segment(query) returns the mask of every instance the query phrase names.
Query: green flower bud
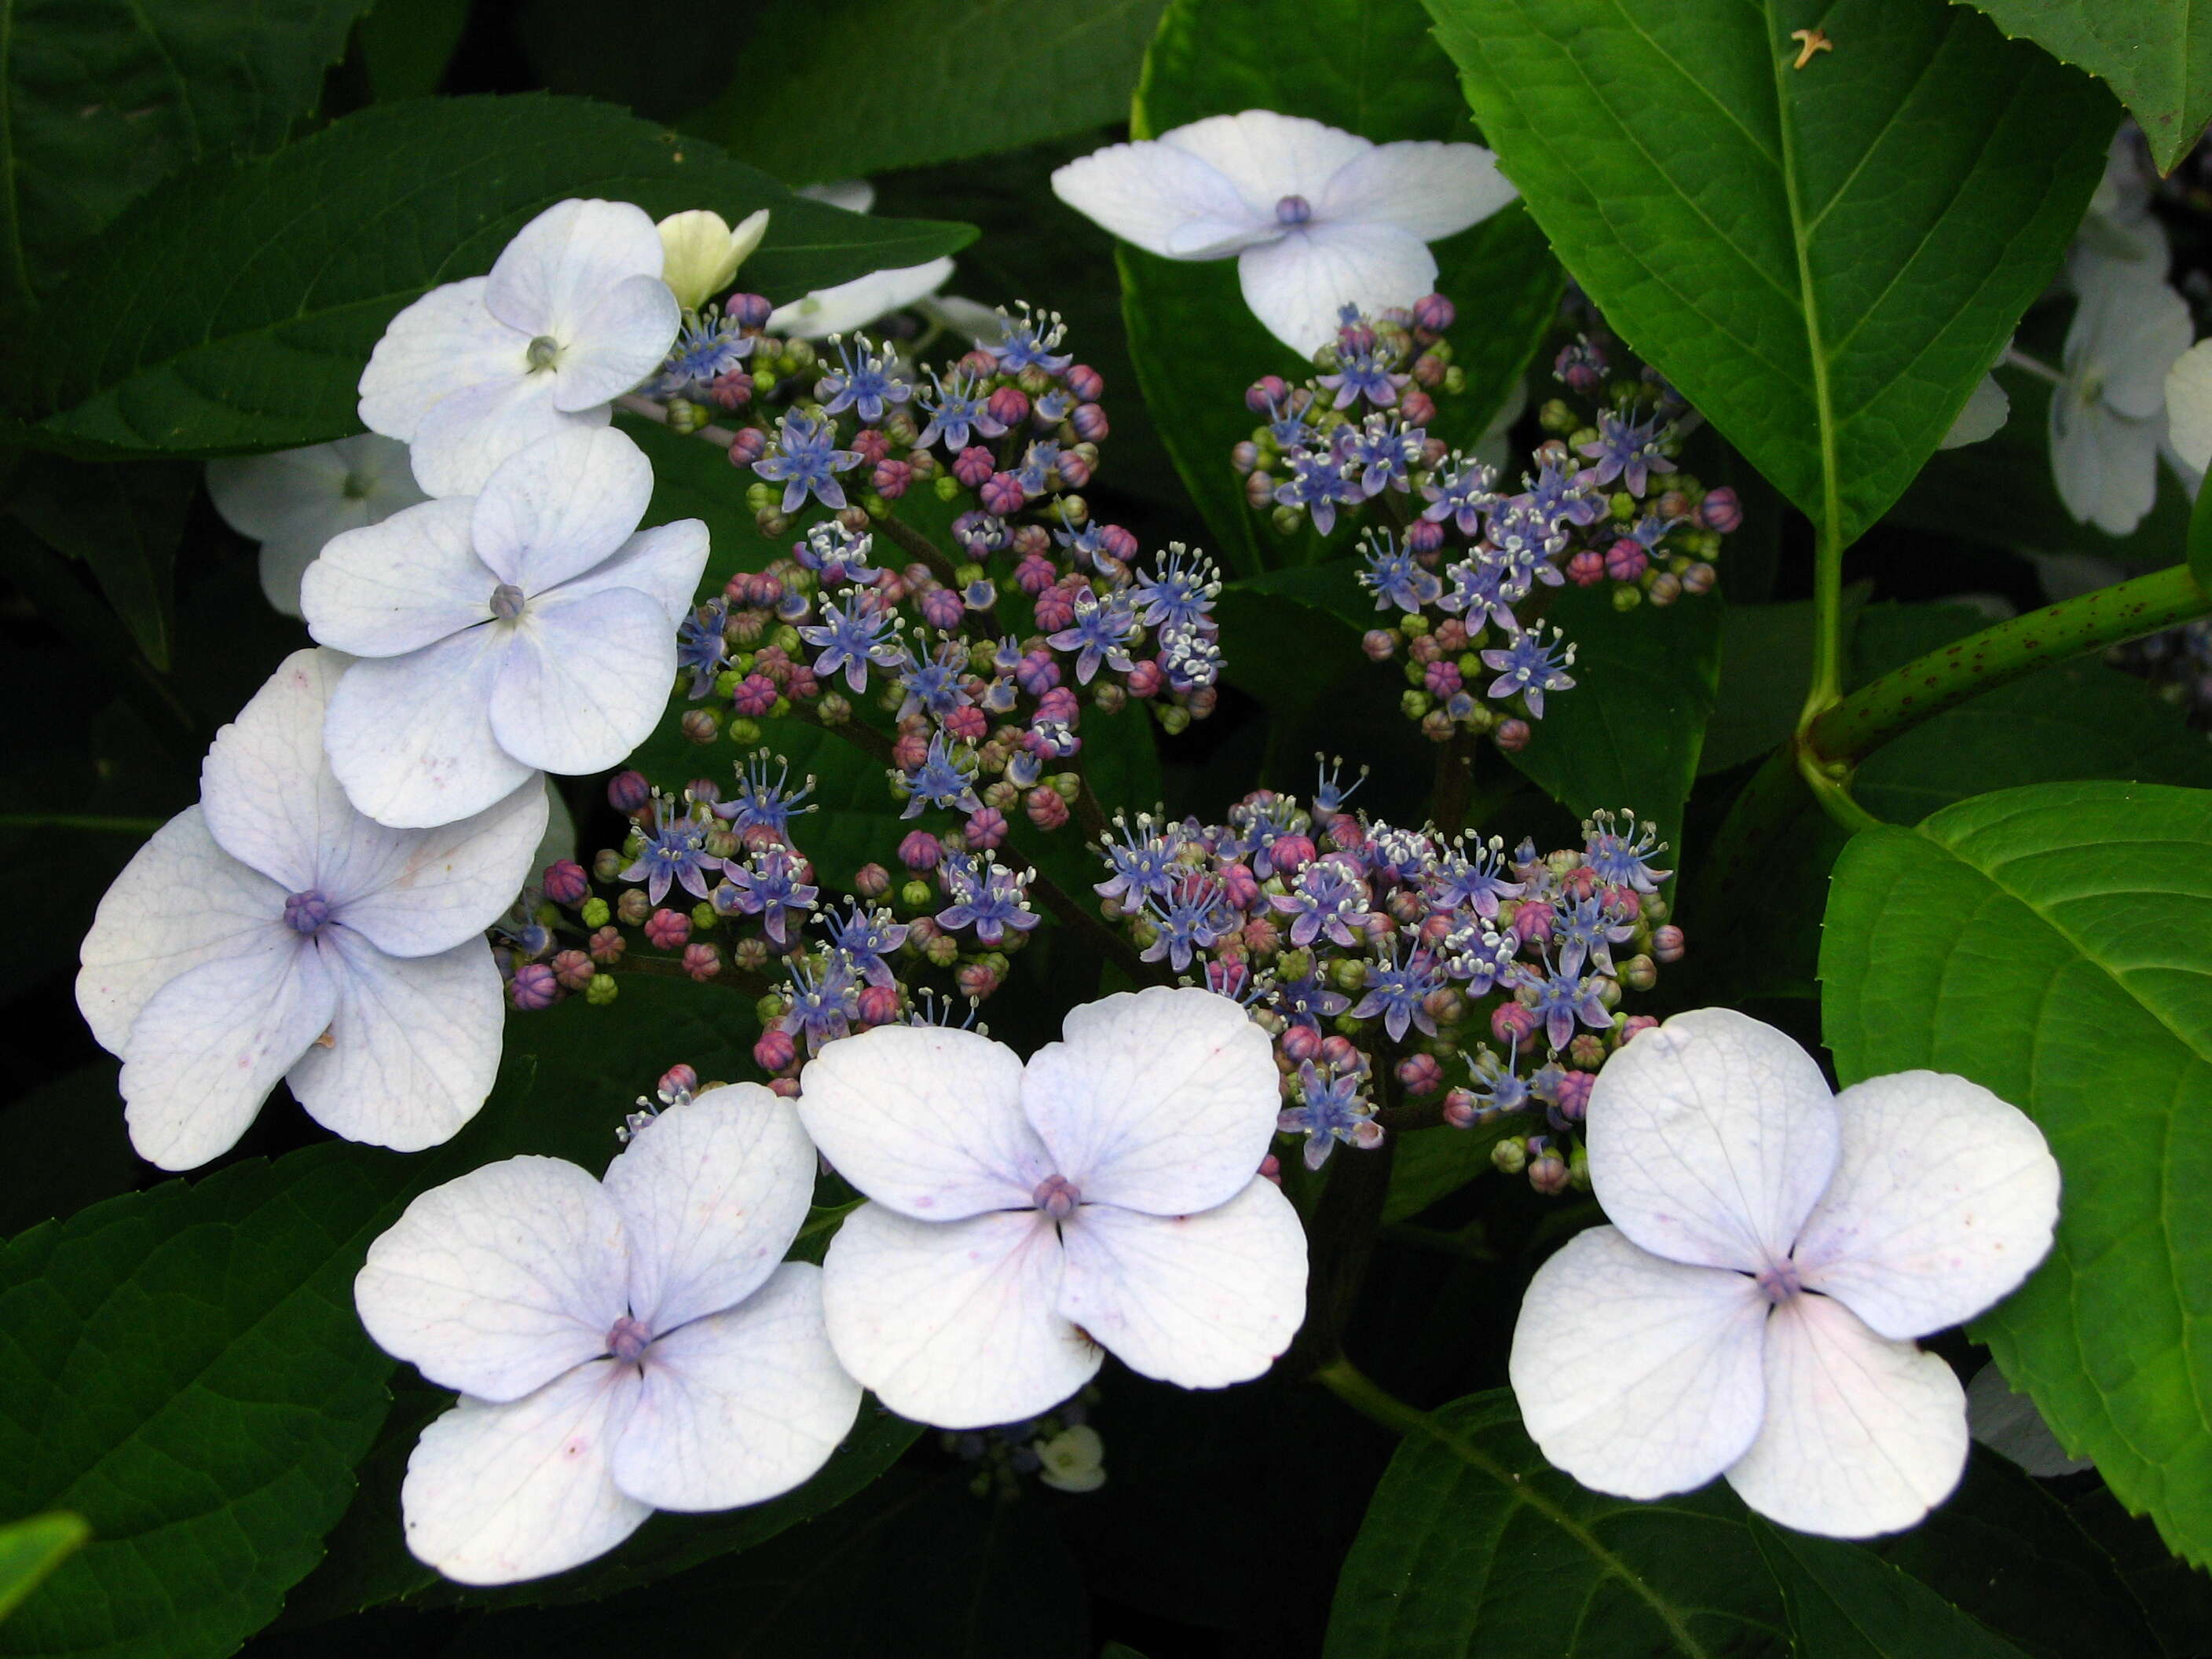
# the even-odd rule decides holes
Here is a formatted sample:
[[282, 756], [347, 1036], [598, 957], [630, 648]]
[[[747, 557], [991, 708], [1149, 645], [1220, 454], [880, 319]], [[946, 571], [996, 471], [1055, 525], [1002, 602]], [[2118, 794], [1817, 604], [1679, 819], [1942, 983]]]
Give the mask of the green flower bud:
[[1427, 692], [1420, 690], [1408, 690], [1401, 698], [1401, 708], [1407, 718], [1418, 721], [1427, 714], [1433, 704], [1433, 699]]
[[597, 974], [585, 984], [584, 993], [587, 1004], [593, 1006], [604, 1006], [614, 1002], [618, 994], [618, 981], [611, 975], [603, 972]]
[[1526, 1141], [1522, 1138], [1509, 1137], [1496, 1143], [1492, 1148], [1491, 1160], [1495, 1170], [1508, 1176], [1517, 1176], [1525, 1170], [1528, 1161]]
[[603, 897], [595, 896], [586, 899], [580, 908], [580, 919], [585, 927], [593, 929], [607, 925], [611, 916], [611, 907]]

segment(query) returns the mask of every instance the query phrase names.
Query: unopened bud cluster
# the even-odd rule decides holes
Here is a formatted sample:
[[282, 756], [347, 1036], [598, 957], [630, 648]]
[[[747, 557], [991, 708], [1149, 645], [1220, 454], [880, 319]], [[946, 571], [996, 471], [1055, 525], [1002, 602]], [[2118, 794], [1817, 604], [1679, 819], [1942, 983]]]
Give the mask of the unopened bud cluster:
[[1547, 695], [1572, 690], [1575, 647], [1542, 620], [1553, 589], [1609, 585], [1616, 607], [1667, 604], [1712, 588], [1721, 537], [1741, 522], [1733, 491], [1705, 489], [1677, 465], [1686, 407], [1663, 380], [1641, 364], [1613, 379], [1606, 337], [1580, 333], [1557, 353], [1553, 371], [1561, 391], [1539, 413], [1545, 433], [1516, 492], [1501, 489], [1498, 471], [1482, 459], [1449, 450], [1425, 428], [1434, 404], [1407, 382], [1422, 383], [1449, 355], [1449, 303], [1433, 295], [1410, 310], [1369, 319], [1348, 310], [1336, 344], [1320, 355], [1323, 373], [1296, 390], [1272, 376], [1249, 388], [1247, 404], [1268, 421], [1235, 455], [1252, 501], [1288, 530], [1303, 516], [1328, 536], [1340, 516], [1373, 508], [1385, 521], [1363, 532], [1358, 580], [1392, 621], [1367, 633], [1364, 647], [1376, 661], [1401, 659], [1408, 686], [1401, 707], [1434, 741], [1486, 734], [1509, 751], [1525, 746]]
[[1659, 963], [1680, 958], [1682, 935], [1667, 922], [1656, 831], [1626, 814], [1598, 813], [1585, 824], [1583, 845], [1542, 854], [1528, 841], [1509, 852], [1500, 841], [1400, 829], [1345, 810], [1348, 793], [1330, 772], [1308, 804], [1262, 790], [1245, 798], [1217, 827], [1138, 817], [1102, 850], [1110, 877], [1096, 886], [1105, 912], [1152, 960], [1244, 1002], [1273, 1034], [1285, 1100], [1281, 1131], [1305, 1137], [1304, 1162], [1318, 1169], [1338, 1144], [1372, 1148], [1384, 1139], [1377, 1109], [1389, 1102], [1433, 1102], [1436, 1121], [1464, 1129], [1518, 1114], [1540, 1115], [1547, 1127], [1537, 1142], [1500, 1142], [1543, 1191], [1564, 1187], [1593, 1078], [1609, 1052], [1653, 1020], [1621, 1012], [1624, 1000], [1654, 985]]

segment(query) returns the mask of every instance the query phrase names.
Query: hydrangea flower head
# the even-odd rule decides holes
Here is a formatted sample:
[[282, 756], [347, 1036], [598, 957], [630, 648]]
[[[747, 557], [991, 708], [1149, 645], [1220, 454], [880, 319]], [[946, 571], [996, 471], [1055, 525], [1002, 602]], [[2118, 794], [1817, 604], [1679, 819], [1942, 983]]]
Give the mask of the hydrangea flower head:
[[503, 462], [478, 495], [433, 501], [333, 540], [304, 580], [301, 597], [310, 630], [319, 641], [358, 657], [332, 697], [325, 738], [332, 767], [356, 805], [380, 821], [409, 827], [439, 823], [477, 811], [514, 790], [534, 769], [574, 775], [617, 765], [648, 734], [665, 706], [676, 668], [677, 639], [708, 558], [707, 529], [696, 519], [638, 532], [653, 488], [650, 466], [635, 442], [617, 430], [583, 428], [546, 438]]
[[798, 1112], [823, 1156], [871, 1200], [847, 1218], [824, 1261], [823, 1296], [830, 1340], [845, 1367], [900, 1414], [948, 1428], [978, 1427], [1034, 1417], [1073, 1394], [1097, 1372], [1108, 1349], [1139, 1373], [1190, 1388], [1221, 1387], [1261, 1375], [1287, 1345], [1302, 1320], [1307, 1259], [1302, 1226], [1289, 1200], [1255, 1172], [1274, 1131], [1279, 1097], [1267, 1036], [1234, 1001], [1200, 989], [1157, 988], [1111, 996], [1070, 1012], [1062, 1037], [1024, 1063], [1009, 1049], [973, 1032], [933, 1026], [883, 1026], [825, 1046], [802, 1076]]
[[2059, 1174], [2038, 1129], [2021, 1111], [1968, 1079], [1921, 1070], [1870, 1079], [1832, 1097], [1813, 1060], [1781, 1031], [1727, 1009], [1686, 1012], [1638, 1036], [1607, 1062], [1587, 1104], [1587, 1147], [1593, 1188], [1612, 1223], [1578, 1235], [1540, 1268], [1526, 1293], [1509, 1369], [1528, 1430], [1550, 1461], [1593, 1488], [1640, 1500], [1688, 1490], [1722, 1473], [1751, 1507], [1798, 1530], [1854, 1538], [1913, 1525], [1950, 1492], [1962, 1473], [1968, 1438], [1963, 1391], [1948, 1365], [1911, 1340], [1972, 1317], [2015, 1288], [2048, 1251], [2057, 1213]]
[[507, 1583], [562, 1571], [612, 1549], [657, 1510], [702, 1512], [758, 1503], [799, 1486], [823, 1464], [856, 1419], [860, 1389], [840, 1369], [823, 1334], [818, 1269], [781, 1260], [809, 1211], [816, 1159], [789, 1104], [759, 1085], [741, 1083], [682, 1099], [637, 1124], [602, 1182], [562, 1159], [521, 1156], [489, 1165], [422, 1194], [371, 1247], [354, 1286], [356, 1307], [371, 1338], [462, 1398], [422, 1432], [400, 1492], [406, 1542], [416, 1557], [462, 1583]]
[[486, 276], [439, 287], [400, 312], [379, 342], [360, 382], [360, 418], [370, 430], [408, 442], [417, 483], [433, 496], [476, 494], [501, 463], [531, 442], [564, 429], [605, 425], [612, 401], [657, 370], [678, 331], [681, 308], [663, 277], [665, 258], [660, 233], [643, 210], [629, 204], [571, 199], [546, 209], [517, 234]]
[[124, 1060], [120, 1080], [132, 1142], [143, 1157], [167, 1170], [193, 1169], [235, 1145], [281, 1078], [315, 1120], [349, 1139], [413, 1151], [447, 1140], [480, 1108], [494, 1081], [502, 1042], [501, 977], [482, 933], [514, 902], [547, 822], [546, 793], [533, 779], [476, 816], [432, 831], [397, 831], [368, 819], [349, 804], [320, 753], [326, 701], [344, 665], [333, 653], [295, 652], [218, 736], [202, 769], [202, 799], [158, 830], [106, 892], [82, 947], [76, 1000], [98, 1041]]
[[1409, 142], [1379, 144], [1313, 120], [1260, 109], [1178, 126], [1152, 140], [1111, 146], [1059, 168], [1052, 180], [1057, 196], [1115, 234], [1157, 255], [1183, 261], [1237, 257], [1244, 300], [1259, 320], [1290, 348], [1308, 357], [1336, 339], [1340, 309], [1349, 303], [1369, 313], [1411, 305], [1435, 288], [1437, 268], [1427, 244], [1467, 228], [1515, 199], [1490, 152], [1474, 144]]
[[259, 574], [264, 593], [274, 608], [289, 617], [301, 615], [300, 587], [303, 573], [329, 540], [347, 531], [372, 525], [426, 499], [410, 470], [407, 447], [388, 437], [368, 434], [320, 445], [252, 457], [212, 460], [207, 465], [208, 491], [219, 513], [233, 529], [259, 542]]
[[2193, 329], [2187, 304], [2166, 282], [2100, 265], [2094, 283], [2084, 287], [2063, 345], [2061, 382], [2051, 392], [2049, 428], [2054, 479], [2062, 500], [2073, 517], [2115, 536], [2130, 534], [2155, 502], [2160, 447], [2167, 437], [2166, 386], [2168, 373], [2189, 349]]

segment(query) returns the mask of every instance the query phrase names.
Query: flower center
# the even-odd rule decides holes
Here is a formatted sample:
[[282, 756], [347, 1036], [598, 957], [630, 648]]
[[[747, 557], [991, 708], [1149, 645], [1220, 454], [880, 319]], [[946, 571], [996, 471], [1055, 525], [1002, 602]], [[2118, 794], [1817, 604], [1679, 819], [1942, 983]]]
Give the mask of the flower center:
[[541, 335], [532, 339], [526, 349], [526, 358], [531, 373], [556, 368], [562, 348], [560, 343], [550, 335]]
[[1279, 198], [1275, 206], [1275, 216], [1279, 224], [1286, 226], [1303, 225], [1312, 218], [1312, 209], [1308, 200], [1301, 195], [1291, 194]]
[[328, 921], [331, 907], [326, 897], [319, 891], [312, 889], [289, 894], [284, 902], [283, 918], [286, 924], [301, 934], [313, 934]]
[[1080, 1193], [1076, 1184], [1062, 1175], [1055, 1173], [1047, 1176], [1036, 1185], [1033, 1192], [1033, 1201], [1038, 1209], [1056, 1221], [1066, 1219], [1081, 1203]]
[[522, 614], [527, 600], [522, 590], [512, 584], [502, 583], [495, 587], [489, 600], [489, 607], [495, 619], [504, 622], [514, 622]]
[[341, 488], [342, 497], [353, 501], [365, 500], [374, 492], [375, 479], [356, 472], [349, 472], [343, 480]]
[[635, 1364], [652, 1340], [652, 1332], [643, 1322], [626, 1314], [617, 1320], [607, 1334], [606, 1341], [609, 1352], [621, 1362]]
[[1786, 1259], [1779, 1263], [1771, 1263], [1754, 1276], [1755, 1282], [1771, 1304], [1778, 1304], [1800, 1293], [1802, 1287], [1793, 1260]]

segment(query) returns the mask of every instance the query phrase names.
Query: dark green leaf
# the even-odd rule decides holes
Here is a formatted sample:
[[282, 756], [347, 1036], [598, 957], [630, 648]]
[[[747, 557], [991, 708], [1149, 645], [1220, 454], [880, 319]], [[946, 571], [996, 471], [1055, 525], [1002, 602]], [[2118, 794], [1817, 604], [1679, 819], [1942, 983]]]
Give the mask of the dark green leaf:
[[189, 505], [198, 486], [198, 469], [185, 463], [128, 465], [69, 462], [56, 457], [35, 457], [20, 472], [12, 511], [53, 550], [85, 562], [151, 666], [164, 672], [171, 667], [173, 572]]
[[2175, 1551], [2201, 1564], [2212, 1551], [2212, 1415], [2201, 1380], [2212, 1363], [2212, 1325], [2193, 1289], [2212, 1273], [2212, 1230], [2200, 1206], [2176, 1200], [2212, 1177], [2212, 792], [2091, 781], [2005, 791], [1946, 807], [1912, 830], [1885, 829], [1855, 836], [1837, 865], [1821, 952], [1824, 1031], [1844, 1081], [1921, 1066], [1970, 1076], [2033, 1115], [2063, 1168], [2065, 1193], [2053, 1252], [2027, 1285], [1976, 1325], [2014, 1384], [2025, 1387], [2069, 1451], [2091, 1457], [2123, 1503], [2150, 1512]]
[[0, 240], [8, 283], [21, 297], [52, 287], [62, 261], [92, 270], [65, 250], [106, 226], [161, 179], [190, 164], [236, 150], [263, 151], [282, 144], [296, 120], [316, 108], [325, 70], [341, 54], [349, 28], [370, 0], [15, 0], [0, 36]]
[[1491, 1149], [1514, 1125], [1502, 1118], [1469, 1130], [1435, 1128], [1399, 1137], [1382, 1218], [1386, 1224], [1407, 1219], [1491, 1170]]
[[386, 1363], [361, 1332], [351, 1309], [350, 1279], [403, 1179], [396, 1158], [322, 1146], [273, 1165], [239, 1164], [191, 1186], [176, 1181], [34, 1229], [0, 1251], [0, 1325], [11, 1337], [0, 1356], [0, 1513], [66, 1507], [85, 1516], [97, 1540], [62, 1565], [41, 1592], [0, 1628], [0, 1654], [139, 1656], [156, 1659], [226, 1654], [276, 1613], [285, 1591], [315, 1564], [322, 1536], [351, 1501], [353, 1463], [368, 1449], [386, 1407]]
[[89, 1540], [89, 1529], [81, 1516], [64, 1511], [33, 1516], [0, 1528], [0, 1620], [3, 1620], [29, 1594], [70, 1554]]
[[[1172, 0], [1152, 45], [1131, 118], [1133, 135], [1146, 137], [1212, 115], [1262, 107], [1312, 118], [1380, 142], [1413, 139], [1471, 141], [1475, 137], [1416, 0]], [[1273, 565], [1314, 562], [1322, 544], [1306, 530], [1285, 542], [1248, 506], [1230, 452], [1255, 425], [1242, 398], [1248, 384], [1270, 372], [1297, 381], [1313, 369], [1266, 331], [1243, 304], [1235, 261], [1170, 262], [1125, 246], [1119, 252], [1130, 348], [1153, 420], [1231, 569], [1243, 574]], [[1555, 308], [1560, 277], [1526, 211], [1515, 205], [1437, 246], [1439, 290], [1457, 302], [1464, 320], [1450, 337], [1468, 389], [1440, 396], [1432, 435], [1469, 447], [1506, 400]]]
[[1697, 773], [1706, 720], [1713, 709], [1720, 663], [1723, 608], [1717, 594], [1683, 599], [1670, 606], [1616, 610], [1610, 588], [1567, 586], [1559, 590], [1544, 621], [1559, 625], [1577, 648], [1573, 690], [1546, 696], [1544, 714], [1525, 749], [1510, 757], [1520, 769], [1577, 814], [1627, 808], [1658, 824], [1662, 839], [1680, 849], [1682, 808]]
[[38, 1156], [14, 1158], [0, 1167], [0, 1237], [22, 1231], [39, 1222], [71, 1213], [92, 1203], [129, 1191], [146, 1168], [131, 1150], [116, 1084], [118, 1063], [104, 1058], [26, 1093], [0, 1111], [0, 1142], [38, 1151]]
[[[753, 38], [774, 59], [774, 71], [763, 76], [741, 58], [739, 79], [721, 99], [685, 123], [793, 184], [820, 182], [1006, 150], [1123, 118], [1163, 0], [904, 0], [894, 8], [872, 0], [773, 0], [752, 22]], [[823, 96], [834, 85], [836, 117], [825, 120]]]
[[1873, 1552], [2035, 1659], [2073, 1659], [2092, 1652], [2114, 1659], [2155, 1659], [2163, 1651], [2109, 1553], [2088, 1534], [2041, 1483], [2002, 1456], [1977, 1445], [1960, 1487], [1918, 1527], [1871, 1544]]
[[[1478, 120], [1564, 261], [1615, 327], [1838, 544], [1852, 540], [1895, 500], [1929, 456], [2053, 270], [2098, 179], [2112, 123], [2110, 100], [2092, 81], [1942, 1], [1686, 0], [1658, 9], [1625, 0], [1429, 0]], [[1818, 26], [1833, 45], [1796, 68], [1796, 31]]]
[[1779, 1528], [1753, 1516], [1748, 1523], [1759, 1550], [1781, 1590], [1799, 1659], [1916, 1659], [1938, 1652], [1948, 1659], [2021, 1659], [2021, 1650], [1993, 1635], [1923, 1584], [1860, 1546]]
[[970, 1496], [958, 1475], [892, 1473], [854, 1500], [762, 1546], [641, 1591], [585, 1607], [511, 1613], [484, 1620], [447, 1652], [452, 1659], [480, 1659], [525, 1651], [539, 1659], [592, 1659], [650, 1627], [658, 1644], [744, 1656], [897, 1654], [899, 1659], [1075, 1659], [1088, 1651], [1081, 1582], [1060, 1541], [1042, 1495], [1012, 1504]]
[[17, 413], [36, 441], [89, 451], [201, 454], [303, 445], [357, 431], [356, 384], [373, 346], [393, 313], [431, 287], [485, 271], [515, 230], [550, 204], [572, 196], [634, 201], [654, 215], [710, 206], [732, 220], [763, 205], [773, 210], [766, 240], [745, 266], [745, 282], [770, 295], [791, 295], [884, 267], [917, 264], [963, 245], [964, 227], [855, 216], [787, 193], [775, 181], [706, 144], [586, 100], [531, 96], [461, 98], [372, 106], [265, 160], [204, 167], [165, 187], [89, 252], [66, 321], [27, 343]]
[[468, 21], [469, 0], [377, 0], [356, 31], [357, 44], [374, 97], [382, 101], [426, 96], [436, 91]]
[[1733, 1496], [1719, 1488], [1646, 1504], [1594, 1494], [1549, 1467], [1522, 1431], [1510, 1391], [1497, 1390], [1455, 1401], [1431, 1414], [1431, 1432], [1410, 1434], [1390, 1463], [1342, 1571], [1327, 1638], [1327, 1659], [1456, 1659], [1474, 1652], [1504, 1659], [1613, 1655], [1749, 1656], [1785, 1652], [1781, 1605]]
[[2142, 127], [2160, 173], [2171, 173], [2183, 161], [2212, 118], [2212, 20], [2190, 0], [2130, 0], [2120, 5], [2107, 0], [1971, 0], [2008, 35], [2034, 41], [2062, 62], [2075, 64], [2107, 82]]

